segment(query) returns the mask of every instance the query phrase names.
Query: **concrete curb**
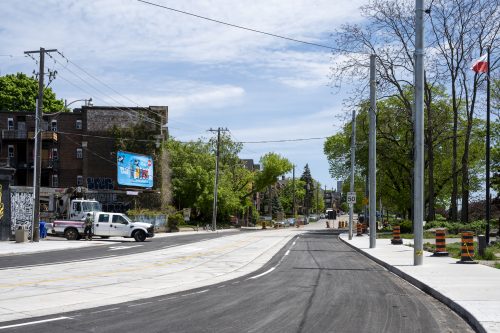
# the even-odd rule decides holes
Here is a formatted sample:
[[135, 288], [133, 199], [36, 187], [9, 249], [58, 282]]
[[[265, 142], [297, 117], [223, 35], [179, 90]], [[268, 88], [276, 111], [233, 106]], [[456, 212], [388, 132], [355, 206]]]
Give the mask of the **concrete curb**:
[[345, 244], [387, 269], [391, 272], [405, 280], [424, 292], [433, 297], [450, 308], [468, 323], [476, 332], [483, 333], [487, 333], [487, 331], [471, 313], [464, 308], [433, 288], [410, 275], [362, 250], [347, 242], [339, 235], [338, 238]]

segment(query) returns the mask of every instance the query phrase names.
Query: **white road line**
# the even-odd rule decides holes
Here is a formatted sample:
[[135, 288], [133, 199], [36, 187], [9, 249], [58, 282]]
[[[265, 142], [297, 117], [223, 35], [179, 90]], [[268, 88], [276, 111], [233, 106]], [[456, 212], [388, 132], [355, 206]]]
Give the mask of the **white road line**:
[[274, 271], [276, 267], [273, 267], [271, 268], [265, 272], [264, 272], [260, 274], [249, 278], [250, 279], [255, 279], [265, 275], [273, 271], [273, 269]]
[[172, 247], [178, 246], [181, 244], [171, 244], [173, 245], [168, 245], [161, 248], [164, 249]]
[[108, 248], [108, 250], [112, 251], [119, 250], [127, 249], [137, 247], [140, 247], [144, 245], [133, 245], [131, 246], [113, 246]]
[[237, 284], [241, 281], [236, 281], [231, 283], [234, 284], [232, 285]]
[[179, 297], [174, 296], [176, 297], [172, 297], [161, 299], [159, 299], [158, 302], [159, 302], [175, 299]]
[[145, 302], [143, 303], [139, 303], [130, 305], [127, 307], [132, 307], [139, 306], [152, 303], [153, 302]]
[[211, 289], [206, 289], [201, 291], [185, 294], [180, 296], [183, 297], [184, 297], [192, 295], [204, 293], [209, 291]]
[[217, 289], [222, 288], [223, 288], [227, 285], [220, 285], [222, 286], [218, 286]]
[[285, 253], [285, 256], [289, 255], [290, 251], [290, 249], [286, 251], [288, 252]]
[[10, 325], [6, 326], [0, 326], [0, 330], [5, 329], [11, 328], [24, 326], [31, 325], [35, 325], [37, 324], [49, 322], [63, 320], [71, 319], [71, 317], [58, 317], [54, 318], [36, 321], [23, 323]]
[[99, 313], [112, 311], [120, 309], [119, 307], [115, 307], [117, 308], [113, 308], [97, 311], [92, 312], [89, 314], [94, 314]]

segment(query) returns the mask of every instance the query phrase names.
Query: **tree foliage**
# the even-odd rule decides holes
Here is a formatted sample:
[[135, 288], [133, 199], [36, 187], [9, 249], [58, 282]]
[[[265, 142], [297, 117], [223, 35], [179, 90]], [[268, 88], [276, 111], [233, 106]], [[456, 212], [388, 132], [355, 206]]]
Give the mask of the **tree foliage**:
[[[21, 73], [11, 74], [0, 77], [0, 110], [5, 111], [11, 111], [15, 112], [20, 111], [26, 111], [35, 112], [36, 108], [36, 100], [38, 97], [38, 81], [34, 78]], [[52, 112], [63, 111], [64, 107], [64, 102], [57, 99], [55, 94], [50, 87], [44, 89], [43, 112], [47, 113]]]

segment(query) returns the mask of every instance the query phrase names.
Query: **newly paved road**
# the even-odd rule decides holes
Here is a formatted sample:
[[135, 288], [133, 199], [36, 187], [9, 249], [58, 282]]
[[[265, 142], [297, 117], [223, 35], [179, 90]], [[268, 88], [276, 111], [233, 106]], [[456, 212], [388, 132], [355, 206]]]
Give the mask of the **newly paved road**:
[[[198, 242], [200, 241], [233, 235], [240, 232], [254, 232], [254, 230], [244, 229], [241, 230], [237, 229], [233, 231], [227, 231], [219, 233], [208, 233], [204, 232], [199, 234], [176, 235], [172, 237], [156, 238], [149, 238], [144, 242], [135, 242], [128, 239], [121, 238], [117, 240], [112, 239], [106, 240], [102, 240], [96, 236], [96, 240], [99, 241], [99, 245], [89, 247], [69, 249], [46, 252], [30, 253], [5, 256], [0, 256], [0, 269], [16, 268], [70, 262], [80, 262], [84, 260], [93, 260], [126, 255], [151, 251]], [[74, 241], [75, 242], [84, 242], [84, 240]], [[59, 240], [50, 240], [56, 242]], [[107, 244], [103, 245], [104, 241]]]
[[247, 276], [223, 283], [185, 292], [68, 313], [41, 318], [1, 323], [0, 330], [12, 332], [231, 332], [472, 332], [469, 326], [449, 309], [339, 241], [335, 235], [323, 231], [295, 236], [268, 264], [258, 271]]

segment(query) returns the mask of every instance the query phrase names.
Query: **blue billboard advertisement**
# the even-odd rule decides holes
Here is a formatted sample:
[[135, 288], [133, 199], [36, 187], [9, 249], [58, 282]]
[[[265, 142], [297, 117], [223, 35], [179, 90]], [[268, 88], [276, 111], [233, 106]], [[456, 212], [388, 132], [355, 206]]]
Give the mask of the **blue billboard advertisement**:
[[142, 155], [121, 151], [117, 151], [117, 181], [119, 185], [132, 186], [151, 188], [153, 187], [153, 160], [151, 156]]

